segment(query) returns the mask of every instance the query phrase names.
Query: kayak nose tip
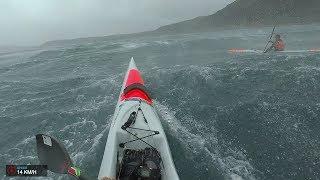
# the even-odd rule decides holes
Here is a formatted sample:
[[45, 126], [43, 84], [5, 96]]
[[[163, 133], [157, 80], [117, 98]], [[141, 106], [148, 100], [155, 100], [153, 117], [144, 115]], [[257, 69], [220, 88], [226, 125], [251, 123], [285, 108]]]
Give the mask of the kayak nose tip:
[[133, 57], [132, 56], [129, 64], [129, 69], [137, 69], [135, 62]]

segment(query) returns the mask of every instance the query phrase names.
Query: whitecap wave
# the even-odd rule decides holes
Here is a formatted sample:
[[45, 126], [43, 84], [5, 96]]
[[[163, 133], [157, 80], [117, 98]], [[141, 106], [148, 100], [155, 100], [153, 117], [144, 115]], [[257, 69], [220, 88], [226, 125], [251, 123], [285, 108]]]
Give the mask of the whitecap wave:
[[128, 42], [130, 43], [122, 44], [122, 46], [123, 48], [128, 49], [134, 49], [146, 46], [149, 44], [147, 43], [142, 43]]
[[[212, 139], [209, 139], [200, 135], [191, 133], [188, 128], [182, 125], [174, 116], [175, 112], [171, 110], [166, 106], [159, 103], [159, 102], [155, 101], [155, 106], [160, 115], [165, 121], [165, 123], [168, 123], [170, 133], [174, 134], [174, 137], [178, 139], [181, 143], [187, 152], [188, 156], [187, 158], [194, 158], [203, 151], [207, 153], [211, 158], [210, 162], [216, 164], [220, 172], [223, 172], [227, 179], [234, 179], [236, 180], [241, 179], [245, 179], [254, 180], [255, 178], [253, 174], [254, 169], [252, 165], [245, 159], [238, 159], [232, 156], [223, 157], [220, 153], [218, 148], [214, 150], [214, 152], [211, 151], [204, 145], [210, 141], [209, 143], [215, 143], [215, 146], [219, 146], [219, 141], [214, 134], [206, 135]], [[197, 123], [197, 120], [192, 120], [193, 126], [202, 126], [201, 124]], [[245, 155], [241, 152], [234, 152], [240, 154], [243, 158]]]

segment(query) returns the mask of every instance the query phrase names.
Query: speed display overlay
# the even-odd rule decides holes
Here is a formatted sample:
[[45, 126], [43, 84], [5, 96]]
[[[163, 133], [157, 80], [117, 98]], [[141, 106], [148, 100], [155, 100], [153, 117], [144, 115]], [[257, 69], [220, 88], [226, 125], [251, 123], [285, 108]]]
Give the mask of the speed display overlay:
[[47, 165], [6, 165], [6, 175], [9, 176], [47, 176]]

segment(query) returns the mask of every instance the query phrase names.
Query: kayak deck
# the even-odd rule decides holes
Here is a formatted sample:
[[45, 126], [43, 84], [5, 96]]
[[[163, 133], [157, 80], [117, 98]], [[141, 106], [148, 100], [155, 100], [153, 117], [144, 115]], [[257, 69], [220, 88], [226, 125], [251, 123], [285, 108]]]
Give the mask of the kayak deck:
[[[119, 97], [118, 103], [112, 120], [101, 166], [98, 178], [101, 179], [107, 178], [112, 179], [118, 179], [122, 172], [120, 167], [125, 167], [124, 164], [128, 158], [126, 153], [133, 153], [138, 154], [142, 152], [157, 152], [161, 162], [159, 165], [161, 170], [161, 180], [175, 180], [179, 179], [172, 158], [169, 146], [167, 141], [166, 136], [159, 118], [152, 104], [152, 99], [144, 86], [144, 82], [139, 71], [136, 67], [133, 59], [132, 59], [129, 66]], [[153, 160], [157, 162], [160, 160]]]

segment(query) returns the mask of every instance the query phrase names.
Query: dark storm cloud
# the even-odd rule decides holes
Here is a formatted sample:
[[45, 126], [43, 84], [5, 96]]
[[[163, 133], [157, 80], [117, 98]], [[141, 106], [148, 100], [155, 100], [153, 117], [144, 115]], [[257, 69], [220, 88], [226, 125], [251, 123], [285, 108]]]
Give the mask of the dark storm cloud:
[[1, 29], [0, 38], [0, 45], [22, 45], [37, 44], [49, 40], [82, 37], [108, 35], [122, 33], [129, 33], [154, 29], [160, 26], [192, 18], [198, 16], [212, 14], [234, 0], [140, 0], [0, 0], [0, 25]]

